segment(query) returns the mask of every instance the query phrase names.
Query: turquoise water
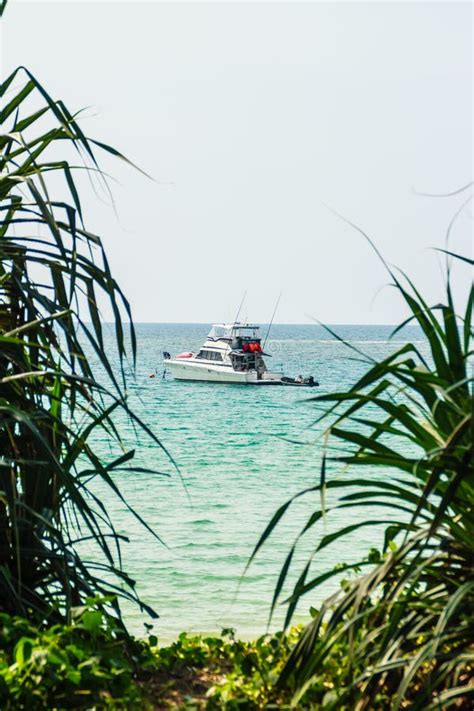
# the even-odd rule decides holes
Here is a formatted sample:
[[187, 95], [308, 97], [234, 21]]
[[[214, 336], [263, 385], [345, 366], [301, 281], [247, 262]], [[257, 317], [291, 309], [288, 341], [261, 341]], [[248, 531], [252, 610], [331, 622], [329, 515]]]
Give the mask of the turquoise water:
[[[131, 538], [123, 548], [125, 569], [136, 579], [140, 596], [160, 614], [153, 630], [164, 642], [181, 631], [218, 632], [224, 627], [234, 627], [242, 637], [265, 632], [272, 595], [281, 565], [293, 541], [311, 511], [320, 504], [316, 493], [297, 501], [242, 578], [245, 566], [256, 542], [276, 509], [295, 493], [319, 481], [321, 427], [312, 427], [317, 414], [311, 395], [351, 386], [364, 367], [353, 353], [318, 326], [274, 326], [266, 350], [272, 354], [271, 367], [282, 366], [286, 375], [311, 374], [321, 383], [315, 390], [278, 387], [258, 388], [247, 386], [187, 383], [162, 378], [162, 350], [176, 352], [199, 349], [209, 325], [142, 324], [137, 326], [139, 356], [136, 379], [130, 386], [131, 405], [155, 432], [179, 466], [180, 476], [162, 451], [142, 434], [138, 438], [130, 423], [123, 419], [117, 423], [121, 433], [136, 452], [137, 463], [170, 475], [125, 472], [114, 475], [122, 493], [158, 534], [163, 544], [152, 537], [103, 484], [94, 485], [121, 533]], [[362, 555], [382, 540], [380, 527], [372, 526], [358, 530], [347, 544], [339, 542], [325, 549], [314, 561], [312, 571], [321, 572]], [[386, 342], [392, 328], [381, 326], [339, 326], [336, 331], [370, 356], [380, 359], [401, 343]], [[295, 562], [292, 581], [308, 554], [324, 533], [367, 517], [367, 512], [348, 512], [331, 515], [304, 540]], [[151, 622], [138, 608], [126, 604], [125, 611], [130, 628], [138, 635], [144, 632], [143, 622]], [[304, 599], [297, 613], [303, 616], [338, 584], [334, 582]], [[103, 455], [109, 459], [119, 455], [105, 438], [97, 443]], [[397, 337], [397, 341], [417, 340], [419, 334], [413, 327]], [[347, 476], [341, 467], [331, 466], [329, 477]], [[281, 624], [283, 607], [277, 613], [272, 626]]]

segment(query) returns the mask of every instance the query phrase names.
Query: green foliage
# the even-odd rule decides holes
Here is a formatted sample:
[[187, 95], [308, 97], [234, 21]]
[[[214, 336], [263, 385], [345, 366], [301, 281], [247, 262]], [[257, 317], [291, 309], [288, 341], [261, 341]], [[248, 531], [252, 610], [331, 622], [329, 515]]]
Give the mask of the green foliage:
[[[135, 584], [121, 568], [120, 546], [125, 537], [118, 535], [102, 502], [96, 497], [90, 484], [98, 477], [127, 505], [112, 476], [118, 471], [144, 471], [133, 465], [134, 451], [127, 449], [114, 424], [115, 412], [124, 411], [135, 427], [160, 448], [160, 442], [128, 406], [126, 395], [126, 373], [135, 363], [136, 343], [129, 305], [112, 274], [100, 237], [87, 230], [76, 180], [80, 170], [107, 191], [107, 185], [96, 160], [95, 150], [123, 158], [115, 149], [85, 137], [78, 122], [61, 101], [53, 100], [29, 70], [20, 67], [0, 84], [0, 99], [4, 100], [0, 114], [0, 590], [0, 608], [11, 613], [58, 620], [89, 596], [113, 592], [136, 600]], [[108, 303], [114, 316], [116, 363], [113, 348], [106, 351], [98, 303]], [[98, 562], [86, 565], [78, 553], [78, 544], [85, 540], [96, 542]], [[94, 436], [102, 430], [110, 442], [110, 458], [106, 461], [93, 447]], [[129, 509], [146, 527], [138, 513]]]
[[[347, 570], [370, 569], [365, 573], [344, 582], [342, 591], [327, 601], [302, 634], [283, 669], [279, 684], [294, 691], [293, 702], [298, 704], [319, 681], [322, 666], [342, 643], [348, 654], [336, 692], [323, 708], [401, 709], [410, 701], [410, 709], [446, 708], [452, 704], [468, 709], [473, 690], [471, 683], [474, 640], [472, 613], [474, 606], [474, 473], [472, 453], [472, 373], [469, 366], [473, 295], [472, 289], [460, 315], [456, 313], [451, 286], [451, 261], [447, 262], [445, 302], [430, 308], [409, 278], [391, 275], [411, 314], [406, 323], [414, 321], [419, 327], [425, 344], [406, 343], [385, 360], [377, 362], [352, 347], [368, 363], [366, 372], [350, 390], [314, 397], [315, 405], [323, 411], [317, 422], [328, 422], [324, 433], [320, 483], [309, 491], [320, 491], [321, 505], [302, 526], [300, 537], [292, 548], [278, 580], [272, 610], [280, 600], [294, 550], [302, 536], [322, 521], [327, 489], [340, 494], [335, 504], [326, 512], [361, 509], [360, 521], [321, 537], [288, 599], [287, 625], [300, 598], [341, 572], [341, 568], [312, 575], [320, 550], [364, 527], [388, 522], [383, 510], [390, 513], [382, 555], [371, 550], [368, 558], [342, 567]], [[328, 463], [359, 468], [362, 474], [331, 479], [327, 476]], [[289, 501], [275, 514], [254, 550], [255, 555], [294, 500]], [[472, 264], [471, 259], [450, 253], [448, 257]], [[369, 515], [373, 506], [378, 512], [374, 518]]]
[[[160, 704], [165, 708], [207, 709], [213, 711], [220, 709], [244, 709], [248, 711], [271, 708], [291, 708], [293, 691], [277, 683], [295, 645], [301, 639], [302, 627], [293, 627], [286, 632], [265, 635], [253, 641], [236, 640], [231, 631], [223, 630], [223, 637], [188, 636], [185, 632], [170, 646], [157, 649], [154, 663], [148, 666], [149, 670], [144, 682], [150, 701]], [[311, 687], [298, 700], [298, 709], [329, 709], [335, 701], [340, 699], [339, 689], [343, 686], [349, 663], [349, 647], [347, 641], [343, 638], [333, 646], [331, 654], [321, 661], [317, 677]], [[353, 711], [353, 707], [340, 701], [338, 708], [342, 711]], [[381, 691], [379, 698], [390, 702]], [[319, 611], [313, 610], [312, 615], [317, 616]]]
[[[279, 676], [287, 661], [290, 651], [301, 635], [301, 629], [292, 628], [286, 636], [281, 632], [271, 636], [261, 637], [254, 642], [236, 642], [230, 651], [229, 658], [231, 666], [220, 683], [215, 684], [208, 692], [208, 708], [213, 709], [225, 708], [232, 709], [264, 709], [270, 707], [290, 707], [291, 693], [277, 685]], [[330, 661], [332, 667], [322, 664], [318, 678], [318, 682], [300, 701], [300, 708], [312, 708], [321, 703], [332, 687], [338, 675], [337, 662], [345, 663], [345, 655], [335, 655]]]
[[[0, 706], [7, 711], [16, 709], [90, 708], [105, 709], [206, 709], [210, 711], [240, 709], [247, 711], [292, 707], [293, 691], [278, 684], [279, 677], [302, 634], [302, 627], [291, 628], [288, 632], [262, 636], [253, 642], [235, 639], [232, 630], [224, 630], [222, 637], [190, 636], [183, 632], [170, 646], [158, 647], [156, 638], [150, 637], [149, 642], [132, 641], [102, 609], [104, 600], [98, 600], [74, 611], [74, 622], [41, 629], [23, 618], [0, 614]], [[297, 705], [301, 709], [329, 709], [335, 707], [341, 711], [353, 711], [354, 706], [343, 697], [350, 660], [350, 645], [341, 633], [339, 639], [321, 663], [313, 683], [300, 698]], [[393, 709], [394, 697], [386, 686], [380, 685], [373, 708]], [[424, 676], [418, 673], [409, 694], [409, 704], [416, 697]], [[315, 619], [320, 612], [313, 609], [312, 614]], [[338, 632], [343, 632], [344, 626], [341, 622]]]
[[115, 624], [112, 618], [104, 614], [101, 608], [103, 601], [98, 604], [91, 601], [84, 608], [75, 610], [73, 622], [67, 625], [58, 624], [43, 630], [25, 619], [0, 613], [0, 707], [6, 711], [20, 709], [84, 708], [141, 709], [146, 707], [141, 690], [134, 680], [137, 661], [144, 667], [152, 656], [145, 644], [132, 643]]
[[276, 690], [275, 682], [290, 649], [290, 642], [297, 638], [293, 632], [288, 639], [281, 634], [262, 637], [253, 642], [240, 641], [232, 637], [190, 637], [183, 633], [175, 643], [169, 647], [158, 650], [157, 654], [158, 668], [169, 671], [176, 674], [179, 669], [192, 668], [206, 680], [208, 688], [202, 701], [208, 709], [229, 708], [265, 708], [268, 703], [278, 700], [282, 693]]
[[256, 709], [265, 708], [272, 703], [283, 703], [282, 692], [276, 688], [276, 681], [291, 648], [299, 632], [294, 628], [287, 637], [281, 633], [261, 637], [255, 641], [243, 641], [235, 638], [232, 630], [224, 630], [222, 637], [189, 636], [183, 632], [171, 646], [156, 649], [156, 666], [154, 670], [163, 673], [168, 683], [163, 683], [157, 697], [172, 708], [243, 709]]

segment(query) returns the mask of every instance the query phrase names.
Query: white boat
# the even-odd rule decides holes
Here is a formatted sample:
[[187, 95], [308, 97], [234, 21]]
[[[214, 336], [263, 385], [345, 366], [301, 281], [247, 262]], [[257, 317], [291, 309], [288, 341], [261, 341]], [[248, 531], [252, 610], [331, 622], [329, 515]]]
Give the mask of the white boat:
[[261, 344], [258, 325], [236, 323], [230, 324], [213, 324], [211, 329], [201, 349], [196, 353], [184, 352], [166, 360], [166, 368], [170, 370], [175, 379], [212, 382], [250, 384], [280, 384], [283, 374], [271, 372], [267, 369]]
[[246, 323], [235, 322], [231, 324], [213, 324], [202, 347], [197, 353], [185, 352], [172, 357], [165, 351], [166, 366], [176, 380], [184, 380], [257, 385], [316, 385], [313, 379], [299, 380], [285, 377], [282, 373], [269, 371], [264, 359], [268, 354], [263, 352], [259, 330], [259, 326]]

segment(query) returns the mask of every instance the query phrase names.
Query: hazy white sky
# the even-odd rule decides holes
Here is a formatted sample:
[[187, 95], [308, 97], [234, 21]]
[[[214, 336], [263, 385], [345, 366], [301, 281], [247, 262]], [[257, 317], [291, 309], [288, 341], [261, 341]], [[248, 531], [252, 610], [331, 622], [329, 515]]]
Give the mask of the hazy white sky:
[[[121, 183], [114, 187], [118, 216], [91, 194], [86, 201], [89, 227], [102, 235], [117, 277], [127, 293], [137, 321], [210, 321], [232, 318], [245, 288], [248, 292], [245, 314], [252, 320], [268, 321], [279, 292], [284, 291], [276, 321], [303, 323], [310, 315], [330, 323], [392, 323], [404, 314], [392, 290], [382, 289], [388, 277], [360, 236], [328, 210], [327, 204], [369, 232], [389, 261], [409, 270], [431, 299], [439, 298], [440, 269], [431, 247], [442, 246], [449, 221], [463, 198], [422, 198], [414, 192], [444, 193], [472, 180], [472, 8], [470, 3], [361, 2], [265, 3], [97, 2], [10, 2], [2, 27], [2, 73], [21, 63], [28, 66], [56, 98], [61, 97], [71, 110], [89, 106], [83, 125], [87, 133], [116, 146], [157, 179], [155, 183], [116, 163], [105, 163]], [[453, 233], [453, 248], [467, 250], [472, 226], [472, 210], [465, 211]], [[460, 275], [458, 285], [467, 284], [468, 274]]]

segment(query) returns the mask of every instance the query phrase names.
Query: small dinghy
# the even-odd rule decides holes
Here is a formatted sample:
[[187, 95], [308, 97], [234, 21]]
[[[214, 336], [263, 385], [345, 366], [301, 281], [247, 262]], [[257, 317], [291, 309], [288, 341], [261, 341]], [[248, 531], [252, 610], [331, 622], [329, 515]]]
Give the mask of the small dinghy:
[[281, 384], [285, 386], [310, 387], [319, 386], [319, 382], [314, 380], [313, 375], [306, 378], [291, 378], [283, 376], [281, 379]]

